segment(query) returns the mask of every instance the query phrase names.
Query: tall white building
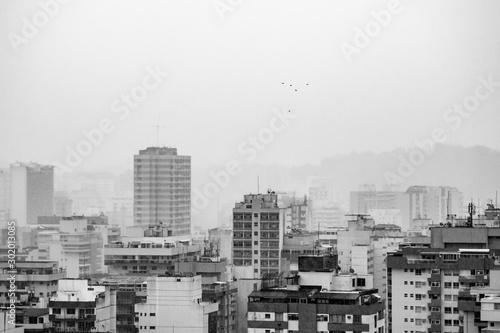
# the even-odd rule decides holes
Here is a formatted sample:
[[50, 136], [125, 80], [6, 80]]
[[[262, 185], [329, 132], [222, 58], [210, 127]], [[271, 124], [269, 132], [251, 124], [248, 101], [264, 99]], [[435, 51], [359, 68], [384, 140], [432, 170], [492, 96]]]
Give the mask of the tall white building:
[[135, 304], [136, 320], [135, 324], [139, 333], [152, 332], [200, 333], [210, 333], [217, 330], [217, 314], [219, 302], [208, 303], [202, 301], [202, 279], [200, 275], [192, 276], [182, 276], [157, 276], [149, 277], [147, 281], [147, 299], [146, 303]]
[[150, 225], [162, 224], [172, 230], [174, 235], [186, 235], [191, 233], [191, 156], [177, 155], [177, 148], [159, 147], [150, 147], [144, 150], [140, 150], [139, 154], [134, 156], [134, 225], [146, 228]]
[[426, 186], [413, 186], [408, 188], [403, 198], [403, 225], [408, 229], [411, 225], [413, 219], [431, 219], [433, 224], [446, 223], [448, 214], [453, 214], [459, 216], [463, 214], [463, 193], [456, 188], [445, 186], [436, 187]]
[[272, 192], [267, 194], [251, 194], [245, 195], [243, 201], [236, 203], [233, 213], [233, 260], [235, 276], [249, 278], [253, 272], [253, 277], [258, 278], [267, 273], [279, 273], [280, 267], [281, 250], [283, 243], [283, 218], [284, 214], [277, 204], [277, 195]]
[[54, 207], [54, 166], [46, 166], [33, 163], [29, 164], [17, 163], [10, 166], [10, 186], [11, 190], [10, 209], [10, 218], [17, 221], [17, 226], [20, 227], [30, 224], [36, 224], [38, 216], [49, 216], [53, 215]]

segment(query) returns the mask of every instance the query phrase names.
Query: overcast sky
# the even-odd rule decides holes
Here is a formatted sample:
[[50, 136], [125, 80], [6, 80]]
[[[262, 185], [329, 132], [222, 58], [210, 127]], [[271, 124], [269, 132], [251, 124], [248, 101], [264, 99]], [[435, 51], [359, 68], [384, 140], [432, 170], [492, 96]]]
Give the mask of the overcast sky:
[[[401, 1], [400, 9], [370, 42], [347, 60], [341, 49], [342, 42], [355, 46], [356, 27], [363, 29], [375, 21], [371, 11], [387, 10], [389, 1], [279, 1], [245, 0], [220, 15], [211, 0], [146, 1], [132, 0], [107, 1], [73, 0], [63, 6], [27, 39], [26, 22], [33, 22], [33, 17], [44, 20], [39, 1], [2, 0], [0, 6], [0, 161], [34, 161], [42, 163], [65, 162], [68, 147], [75, 149], [85, 138], [82, 132], [97, 128], [104, 118], [112, 129], [77, 166], [77, 171], [115, 166], [132, 167], [133, 156], [138, 150], [157, 143], [157, 124], [161, 123], [159, 144], [177, 147], [180, 154], [191, 155], [195, 166], [243, 158], [237, 147], [275, 121], [273, 109], [288, 110], [295, 117], [250, 161], [291, 165], [320, 162], [323, 158], [337, 154], [370, 150], [377, 152], [412, 146], [415, 140], [428, 139], [435, 128], [442, 128], [448, 136], [446, 143], [469, 146], [478, 144], [500, 150], [500, 86], [479, 104], [477, 109], [454, 130], [443, 118], [446, 110], [474, 95], [481, 76], [500, 83], [500, 1]], [[126, 117], [112, 108], [121, 105], [121, 96], [140, 86], [149, 73], [147, 68], [170, 73]]]

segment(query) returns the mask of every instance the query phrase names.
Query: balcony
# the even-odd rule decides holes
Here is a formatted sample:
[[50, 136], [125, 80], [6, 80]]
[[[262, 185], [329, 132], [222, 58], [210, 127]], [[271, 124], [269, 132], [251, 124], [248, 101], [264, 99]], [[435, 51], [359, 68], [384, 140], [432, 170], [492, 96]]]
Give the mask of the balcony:
[[441, 295], [441, 287], [431, 287], [428, 291], [428, 295]]
[[436, 332], [441, 331], [441, 324], [439, 324], [431, 323], [429, 332]]
[[[41, 282], [56, 281], [62, 279], [66, 277], [66, 272], [63, 270], [59, 271], [61, 272], [57, 272], [46, 274], [39, 274], [35, 273], [29, 274], [16, 274], [16, 281], [23, 282]], [[0, 274], [0, 281], [7, 281], [7, 280], [10, 276], [11, 275], [5, 274]]]
[[50, 321], [59, 320], [67, 320], [83, 322], [95, 322], [96, 318], [96, 315], [87, 315], [81, 316], [74, 314], [75, 315], [61, 314], [51, 314], [49, 315], [49, 319]]
[[439, 299], [431, 299], [429, 303], [427, 304], [430, 306], [439, 306], [437, 307], [441, 306], [441, 300]]
[[432, 282], [440, 282], [441, 280], [441, 275], [439, 274], [431, 274], [431, 275], [428, 279], [428, 283], [430, 284]]
[[434, 320], [440, 320], [441, 318], [441, 313], [439, 312], [430, 312], [429, 317], [428, 315], [428, 319], [429, 321]]
[[481, 310], [480, 302], [476, 302], [475, 300], [461, 300], [459, 299], [458, 303], [458, 307], [460, 311], [469, 312], [480, 312]]
[[459, 276], [459, 282], [462, 283], [482, 283], [487, 284], [488, 282], [488, 276], [486, 275], [462, 275], [464, 276]]

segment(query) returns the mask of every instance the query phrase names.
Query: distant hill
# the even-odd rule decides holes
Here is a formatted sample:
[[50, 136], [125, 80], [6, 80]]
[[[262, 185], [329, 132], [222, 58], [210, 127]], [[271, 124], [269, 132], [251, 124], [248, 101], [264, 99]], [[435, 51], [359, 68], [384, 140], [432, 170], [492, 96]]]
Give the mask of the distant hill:
[[[466, 201], [473, 197], [475, 201], [480, 198], [483, 207], [487, 198], [495, 199], [495, 191], [500, 191], [500, 152], [482, 146], [464, 147], [445, 145], [438, 145], [430, 156], [425, 156], [422, 164], [415, 167], [413, 172], [409, 177], [400, 177], [401, 182], [391, 187], [386, 180], [386, 176], [391, 173], [399, 177], [398, 168], [403, 158], [407, 160], [411, 150], [397, 149], [393, 151], [380, 153], [367, 152], [338, 155], [324, 159], [320, 165], [305, 165], [297, 167], [287, 167], [276, 165], [244, 165], [241, 174], [232, 177], [230, 183], [221, 192], [222, 198], [240, 200], [243, 193], [257, 192], [257, 174], [260, 179], [260, 192], [264, 191], [268, 188], [275, 190], [285, 190], [296, 189], [299, 194], [306, 193], [306, 186], [308, 177], [317, 176], [333, 178], [336, 193], [347, 198], [350, 191], [358, 190], [361, 184], [375, 184], [378, 190], [397, 190], [404, 191], [411, 185], [445, 185], [458, 187], [464, 193]], [[201, 189], [208, 180], [208, 170], [215, 172], [223, 170], [223, 166], [214, 166], [209, 169], [193, 170], [193, 185]]]

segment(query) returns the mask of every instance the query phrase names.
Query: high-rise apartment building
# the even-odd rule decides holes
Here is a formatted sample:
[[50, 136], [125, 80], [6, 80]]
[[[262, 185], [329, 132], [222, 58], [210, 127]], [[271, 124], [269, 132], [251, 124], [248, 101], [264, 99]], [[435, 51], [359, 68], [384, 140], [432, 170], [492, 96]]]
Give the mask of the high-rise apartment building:
[[174, 235], [183, 235], [190, 234], [191, 216], [190, 218], [191, 200], [191, 157], [178, 155], [176, 148], [162, 147], [150, 147], [144, 150], [140, 150], [139, 154], [134, 156], [134, 225], [145, 227], [161, 224], [172, 230]]
[[29, 164], [17, 163], [10, 166], [10, 186], [11, 190], [10, 211], [10, 218], [17, 221], [17, 226], [20, 227], [30, 224], [36, 224], [38, 216], [48, 216], [53, 215], [54, 207], [54, 167], [41, 165], [33, 163]]
[[[233, 213], [233, 263], [236, 277], [244, 276], [249, 278], [253, 272], [255, 279], [266, 273], [278, 273], [280, 268], [280, 252], [283, 242], [283, 214], [277, 204], [277, 195], [272, 192], [265, 194], [251, 194], [245, 195], [243, 201], [236, 203]], [[252, 268], [252, 272], [247, 271]]]
[[500, 265], [499, 254], [500, 234], [498, 228], [448, 226], [444, 226], [431, 228], [431, 237], [430, 248], [418, 247], [404, 247], [387, 255], [387, 293], [389, 316], [389, 332], [456, 332], [469, 333], [492, 332], [486, 329], [490, 320], [482, 317], [480, 300], [493, 291], [500, 293], [493, 283], [500, 278]]

